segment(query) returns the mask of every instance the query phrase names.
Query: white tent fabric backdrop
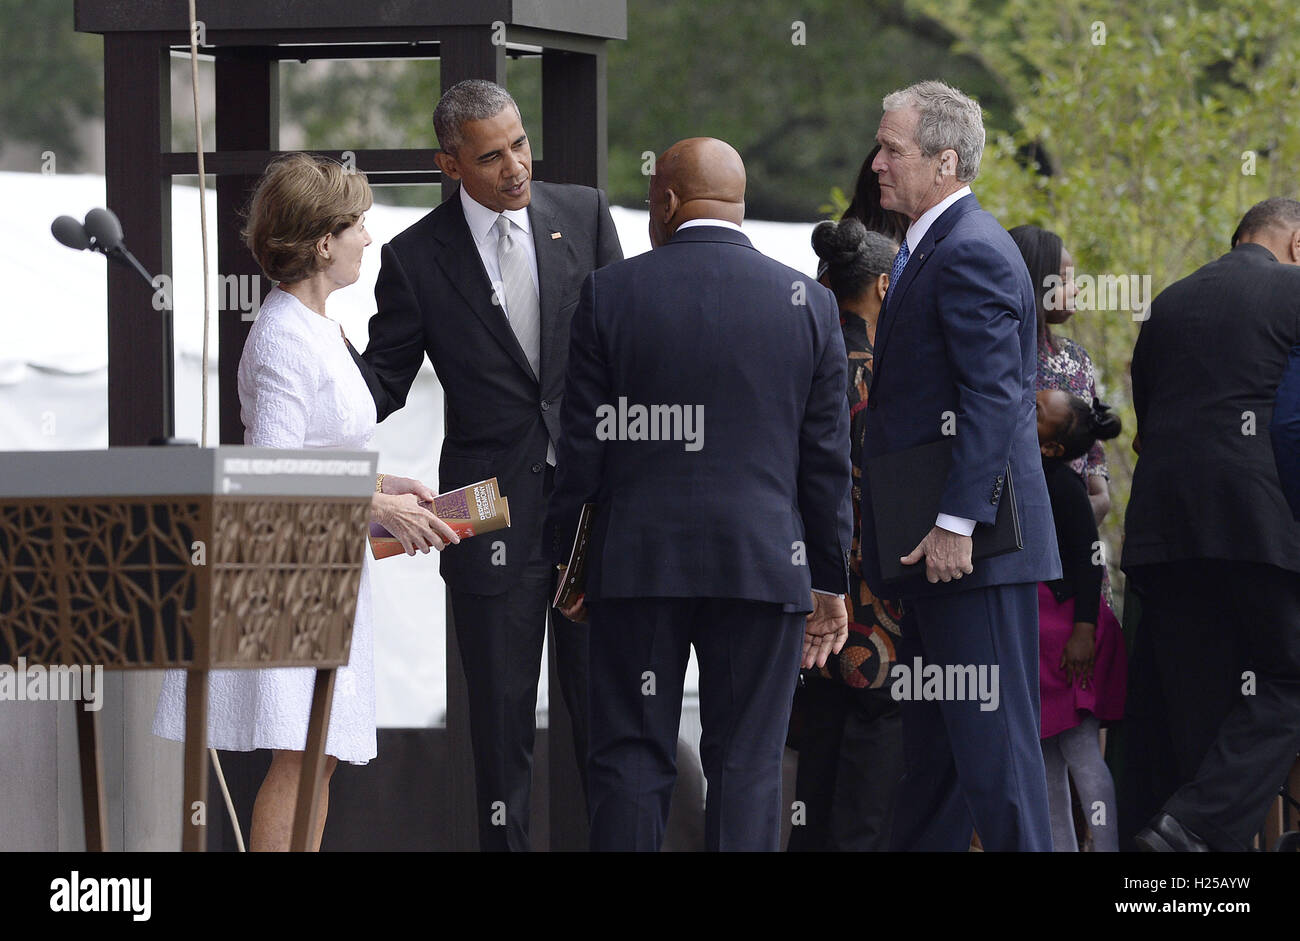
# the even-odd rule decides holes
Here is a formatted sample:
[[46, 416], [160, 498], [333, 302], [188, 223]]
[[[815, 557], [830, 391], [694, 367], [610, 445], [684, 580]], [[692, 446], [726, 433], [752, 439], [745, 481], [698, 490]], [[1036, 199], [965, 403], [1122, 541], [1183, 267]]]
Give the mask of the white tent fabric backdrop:
[[[103, 176], [58, 174], [0, 173], [0, 203], [14, 209], [9, 222], [0, 232], [0, 282], [4, 291], [0, 319], [0, 450], [67, 450], [107, 448], [107, 351], [105, 259], [92, 253], [75, 253], [58, 244], [50, 234], [49, 223], [61, 213], [81, 219], [89, 208], [105, 205]], [[385, 729], [442, 725], [446, 704], [444, 590], [434, 553], [391, 558], [375, 566], [377, 724]], [[176, 435], [181, 438], [200, 439], [203, 294], [198, 197], [195, 186], [173, 186], [173, 235]], [[426, 359], [405, 407], [380, 425], [374, 442], [382, 471], [418, 477], [436, 488], [437, 459], [442, 437], [443, 404], [439, 383]], [[366, 225], [375, 242], [365, 254], [359, 282], [332, 295], [328, 310], [359, 350], [367, 344], [367, 321], [374, 311], [373, 289], [379, 266], [379, 247], [422, 216], [427, 210], [376, 205], [367, 214]], [[816, 271], [809, 240], [813, 224], [746, 222], [745, 231], [759, 250], [805, 273]], [[210, 334], [208, 435], [212, 445], [218, 437], [215, 191], [207, 191], [212, 316]], [[626, 256], [650, 250], [646, 212], [615, 207], [611, 210]], [[545, 723], [548, 677], [543, 669], [538, 702], [539, 722]], [[693, 660], [687, 691], [696, 689]]]

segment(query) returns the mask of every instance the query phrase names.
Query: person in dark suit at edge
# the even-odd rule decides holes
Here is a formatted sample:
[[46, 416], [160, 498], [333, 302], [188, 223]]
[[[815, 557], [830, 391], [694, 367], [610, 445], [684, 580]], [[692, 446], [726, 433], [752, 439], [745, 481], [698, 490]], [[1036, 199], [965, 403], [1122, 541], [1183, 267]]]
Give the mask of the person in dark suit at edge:
[[1279, 385], [1270, 430], [1280, 482], [1295, 519], [1300, 522], [1300, 344], [1291, 351], [1287, 369]]
[[[892, 824], [892, 813], [904, 767], [900, 705], [890, 690], [901, 616], [898, 606], [874, 596], [861, 578], [860, 549], [855, 538], [851, 549], [848, 597], [849, 638], [841, 652], [829, 658], [823, 669], [802, 671], [795, 695], [787, 743], [799, 753], [794, 797], [804, 814], [791, 828], [786, 849], [792, 852], [841, 851], [888, 851]], [[818, 279], [835, 293], [848, 360], [848, 399], [850, 411], [850, 460], [859, 465], [872, 365], [872, 342], [898, 241], [864, 226], [858, 218], [847, 216], [839, 222], [821, 222], [813, 229], [812, 244], [821, 261]], [[860, 472], [855, 466], [852, 492], [856, 524], [860, 510]], [[880, 214], [878, 187], [870, 204]], [[872, 173], [870, 182], [859, 182], [858, 195], [876, 179]]]
[[1135, 345], [1130, 369], [1140, 450], [1127, 509], [1122, 566], [1142, 598], [1126, 712], [1126, 776], [1120, 792], [1122, 839], [1146, 851], [1247, 851], [1300, 748], [1300, 530], [1284, 495], [1268, 430], [1288, 359], [1300, 340], [1300, 201], [1278, 197], [1257, 204], [1244, 215], [1227, 253], [1165, 289], [1153, 300]]
[[[702, 733], [701, 756], [707, 781], [706, 846], [712, 850], [778, 850], [780, 838], [782, 749], [800, 663], [821, 665], [846, 642], [847, 559], [852, 527], [845, 350], [833, 295], [813, 280], [760, 254], [741, 231], [746, 174], [739, 153], [722, 141], [700, 137], [676, 143], [659, 158], [650, 185], [651, 252], [603, 269], [587, 279], [574, 317], [551, 521], [556, 528], [555, 561], [564, 564], [582, 504], [594, 503], [585, 598], [568, 610], [571, 617], [590, 610], [590, 801], [593, 850], [659, 850], [672, 789], [685, 672], [692, 643], [698, 654]], [[648, 409], [651, 428], [633, 418], [637, 408]]]
[[370, 321], [370, 342], [359, 362], [375, 397], [379, 420], [401, 408], [426, 354], [438, 375], [448, 410], [439, 467], [439, 491], [445, 492], [494, 476], [510, 504], [512, 526], [487, 538], [467, 539], [442, 556], [440, 569], [448, 589], [468, 690], [480, 844], [482, 850], [527, 850], [536, 695], [549, 611], [563, 697], [570, 711], [579, 765], [586, 749], [586, 629], [550, 610], [556, 575], [542, 544], [542, 527], [551, 490], [570, 324], [582, 282], [592, 271], [623, 257], [604, 193], [591, 187], [534, 182], [530, 146], [517, 105], [505, 89], [490, 82], [470, 79], [444, 92], [432, 118], [440, 147], [436, 159], [446, 181], [458, 181], [460, 191], [381, 248], [381, 267], [375, 290], [378, 311]]

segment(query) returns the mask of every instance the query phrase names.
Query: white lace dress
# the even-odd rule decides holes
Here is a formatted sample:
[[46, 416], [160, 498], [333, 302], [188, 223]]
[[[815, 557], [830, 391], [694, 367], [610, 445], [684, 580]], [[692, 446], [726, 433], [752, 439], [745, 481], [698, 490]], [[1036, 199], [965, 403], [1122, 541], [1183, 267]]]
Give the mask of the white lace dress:
[[[346, 347], [338, 323], [313, 312], [292, 295], [275, 287], [269, 292], [250, 331], [238, 369], [238, 386], [246, 445], [285, 448], [327, 448], [368, 449], [376, 427], [376, 408], [365, 381]], [[213, 671], [209, 674], [208, 746], [226, 750], [279, 749], [301, 751], [305, 746], [315, 673], [310, 667]], [[369, 553], [365, 554], [348, 665], [338, 669], [325, 753], [352, 764], [364, 764], [377, 755]], [[186, 672], [170, 669], [165, 675], [153, 725], [153, 734], [183, 742]]]

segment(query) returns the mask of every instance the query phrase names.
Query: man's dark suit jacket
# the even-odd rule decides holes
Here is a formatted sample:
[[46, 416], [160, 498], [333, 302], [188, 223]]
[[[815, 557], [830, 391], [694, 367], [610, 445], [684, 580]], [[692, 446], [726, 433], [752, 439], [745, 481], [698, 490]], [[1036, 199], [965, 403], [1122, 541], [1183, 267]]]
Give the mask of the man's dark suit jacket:
[[[862, 570], [872, 590], [887, 597], [922, 597], [988, 586], [1052, 580], [1061, 574], [1052, 514], [1043, 474], [1036, 427], [1037, 328], [1034, 290], [1022, 256], [1005, 230], [968, 194], [945, 210], [926, 232], [894, 288], [877, 327], [873, 381], [869, 391], [862, 474]], [[1006, 468], [1011, 468], [1024, 549], [973, 562], [973, 573], [947, 583], [929, 584], [922, 573], [886, 587], [881, 578], [867, 468], [870, 458], [941, 440], [949, 415], [955, 420], [954, 463], [938, 511], [992, 525], [1004, 492]]]
[[1282, 265], [1264, 246], [1241, 242], [1232, 251], [1165, 289], [1153, 301], [1135, 347], [1130, 370], [1141, 452], [1135, 468], [1125, 523], [1124, 568], [1198, 558], [1263, 563], [1300, 572], [1300, 530], [1283, 495], [1269, 436], [1276, 394], [1292, 348], [1300, 342], [1300, 267]]
[[1300, 522], [1300, 346], [1291, 351], [1289, 364], [1278, 389], [1271, 429], [1272, 442], [1281, 485], [1295, 519]]
[[[584, 278], [595, 269], [621, 259], [621, 250], [604, 194], [590, 187], [533, 182], [529, 211], [537, 259], [541, 321], [539, 377], [535, 377], [501, 307], [493, 304], [491, 288], [457, 195], [449, 199], [381, 248], [381, 267], [375, 290], [378, 312], [371, 320], [363, 371], [375, 397], [379, 421], [403, 405], [426, 352], [441, 382], [447, 407], [446, 426], [439, 467], [438, 488], [441, 493], [494, 476], [510, 505], [513, 526], [484, 538], [469, 539], [440, 553], [440, 570], [449, 587], [484, 595], [501, 594], [521, 572], [539, 544], [546, 509], [543, 488], [549, 439], [558, 438], [570, 322]], [[492, 564], [493, 542], [504, 541], [507, 565]]]
[[[842, 594], [847, 588], [847, 556], [852, 530], [845, 351], [834, 297], [815, 281], [760, 254], [741, 232], [707, 224], [680, 230], [665, 246], [595, 272], [585, 283], [574, 319], [551, 520], [555, 527], [554, 560], [566, 562], [581, 506], [596, 503], [586, 591], [589, 598], [668, 597], [724, 597], [781, 603], [786, 611], [810, 611], [810, 587]], [[688, 452], [682, 440], [600, 440], [597, 409], [622, 397], [629, 405], [703, 407], [703, 447]]]

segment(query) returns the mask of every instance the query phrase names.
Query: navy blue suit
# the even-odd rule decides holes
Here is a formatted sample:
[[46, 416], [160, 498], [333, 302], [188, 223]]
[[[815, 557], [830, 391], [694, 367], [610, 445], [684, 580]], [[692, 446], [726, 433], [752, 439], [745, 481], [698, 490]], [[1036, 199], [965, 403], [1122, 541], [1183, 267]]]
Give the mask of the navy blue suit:
[[1051, 850], [1046, 789], [1039, 739], [1037, 582], [1059, 577], [1060, 567], [1049, 500], [1042, 472], [1035, 417], [1036, 328], [1034, 290], [1022, 257], [1006, 231], [969, 194], [948, 207], [925, 233], [893, 289], [877, 328], [873, 382], [870, 391], [862, 461], [932, 442], [954, 429], [954, 463], [938, 511], [986, 525], [994, 522], [1009, 466], [1025, 547], [1020, 551], [974, 562], [974, 573], [948, 583], [929, 584], [921, 574], [887, 587], [880, 578], [868, 476], [862, 475], [862, 570], [872, 589], [889, 597], [902, 597], [906, 609], [897, 661], [911, 669], [917, 656], [925, 664], [998, 667], [998, 708], [986, 711], [975, 699], [902, 700], [907, 771], [895, 820], [894, 849], [966, 850], [973, 825], [987, 850]]
[[[845, 593], [852, 522], [845, 351], [834, 298], [813, 280], [762, 255], [736, 230], [708, 225], [685, 228], [656, 251], [605, 267], [586, 280], [574, 315], [550, 515], [556, 562], [565, 562], [579, 511], [587, 501], [595, 504], [586, 593], [590, 617], [590, 747], [588, 767], [593, 849], [659, 849], [667, 816], [685, 669], [691, 644], [699, 657], [703, 766], [709, 783], [705, 841], [711, 849], [778, 849], [781, 818], [780, 767], [811, 589]], [[690, 443], [660, 424], [652, 441], [646, 427], [601, 425], [621, 399], [628, 417], [636, 406], [703, 415], [702, 436]]]
[[1300, 522], [1300, 345], [1291, 350], [1287, 368], [1278, 387], [1270, 431], [1281, 485], [1287, 501], [1296, 520]]

